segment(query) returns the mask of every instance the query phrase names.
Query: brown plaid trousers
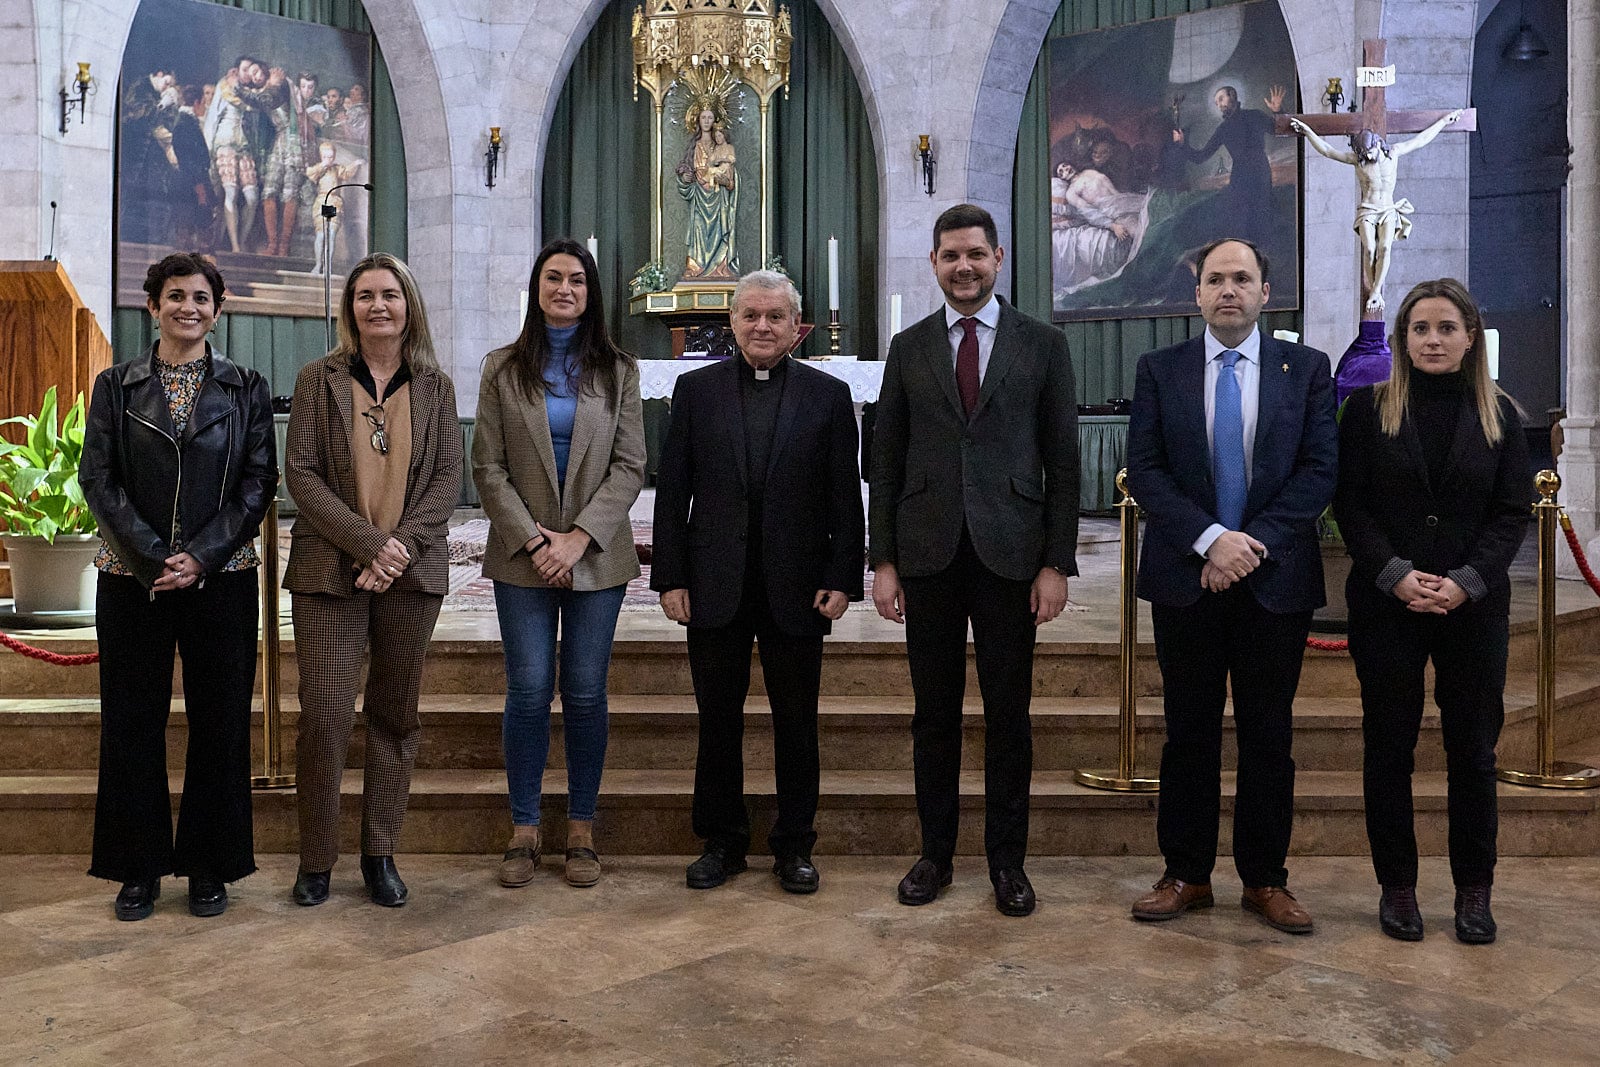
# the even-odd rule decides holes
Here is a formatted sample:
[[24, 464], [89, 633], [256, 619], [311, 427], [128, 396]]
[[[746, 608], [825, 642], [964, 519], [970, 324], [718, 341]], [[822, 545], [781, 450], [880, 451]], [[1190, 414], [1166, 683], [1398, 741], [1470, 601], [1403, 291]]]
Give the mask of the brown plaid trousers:
[[285, 453], [285, 476], [299, 509], [283, 586], [292, 591], [301, 706], [298, 728], [297, 781], [302, 870], [327, 871], [338, 858], [340, 787], [354, 717], [364, 653], [371, 652], [364, 704], [367, 724], [361, 852], [374, 856], [394, 852], [407, 805], [411, 772], [420, 739], [418, 703], [423, 662], [448, 584], [447, 525], [459, 492], [463, 450], [452, 382], [441, 371], [421, 371], [412, 380], [412, 453], [403, 516], [393, 535], [411, 551], [412, 563], [387, 592], [375, 595], [354, 589], [355, 569], [370, 562], [389, 537], [354, 511], [355, 485], [349, 447], [352, 418], [348, 362], [331, 357], [306, 365], [297, 379]]
[[355, 715], [355, 702], [365, 653], [370, 650], [371, 667], [368, 674], [363, 707], [367, 719], [364, 776], [361, 852], [368, 855], [391, 855], [395, 852], [408, 801], [411, 774], [420, 740], [418, 705], [424, 659], [443, 600], [437, 595], [393, 588], [381, 594], [361, 593], [348, 597], [296, 593], [292, 599], [299, 667], [300, 712], [297, 739], [297, 780], [301, 870], [330, 871], [339, 855], [340, 786]]

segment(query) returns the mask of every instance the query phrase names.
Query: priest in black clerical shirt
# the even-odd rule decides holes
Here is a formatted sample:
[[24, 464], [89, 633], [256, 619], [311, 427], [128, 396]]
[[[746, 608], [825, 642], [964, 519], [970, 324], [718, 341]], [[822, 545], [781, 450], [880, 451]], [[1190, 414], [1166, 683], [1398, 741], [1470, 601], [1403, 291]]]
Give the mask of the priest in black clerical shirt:
[[801, 299], [786, 275], [758, 270], [742, 277], [733, 294], [732, 325], [740, 356], [685, 374], [676, 382], [672, 419], [658, 474], [651, 582], [668, 617], [688, 627], [688, 652], [699, 717], [699, 740], [692, 815], [694, 833], [705, 841], [705, 853], [686, 870], [689, 887], [709, 890], [746, 868], [751, 826], [744, 799], [742, 732], [753, 642], [759, 653], [772, 715], [778, 815], [768, 839], [781, 887], [796, 894], [816, 891], [820, 876], [811, 860], [819, 785], [817, 718], [823, 638], [850, 602], [863, 596], [864, 528], [854, 412], [846, 383], [787, 358], [798, 337]]

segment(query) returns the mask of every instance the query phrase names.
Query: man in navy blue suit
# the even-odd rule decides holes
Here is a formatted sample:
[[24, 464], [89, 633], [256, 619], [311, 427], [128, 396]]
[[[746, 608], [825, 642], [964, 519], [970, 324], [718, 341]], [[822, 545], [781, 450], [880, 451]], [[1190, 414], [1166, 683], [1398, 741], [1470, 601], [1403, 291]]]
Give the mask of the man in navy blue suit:
[[1210, 878], [1217, 850], [1223, 714], [1230, 681], [1239, 754], [1234, 819], [1234, 858], [1244, 889], [1241, 905], [1285, 933], [1311, 933], [1312, 917], [1287, 888], [1286, 859], [1293, 815], [1292, 707], [1313, 610], [1324, 603], [1323, 575], [1315, 525], [1335, 490], [1337, 447], [1334, 392], [1328, 357], [1320, 351], [1262, 336], [1256, 323], [1269, 295], [1266, 258], [1250, 242], [1226, 238], [1200, 250], [1196, 298], [1208, 327], [1201, 337], [1143, 355], [1139, 361], [1128, 440], [1129, 488], [1148, 518], [1137, 591], [1151, 606], [1158, 660], [1162, 671], [1167, 739], [1162, 756], [1157, 838], [1167, 867], [1152, 891], [1132, 905], [1138, 920], [1165, 920], [1213, 903]]

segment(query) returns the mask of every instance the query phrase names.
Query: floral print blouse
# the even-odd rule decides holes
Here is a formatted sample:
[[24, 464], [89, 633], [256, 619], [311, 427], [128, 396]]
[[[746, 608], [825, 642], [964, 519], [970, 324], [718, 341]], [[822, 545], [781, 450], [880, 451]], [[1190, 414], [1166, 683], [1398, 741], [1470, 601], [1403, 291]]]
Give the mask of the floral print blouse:
[[[173, 365], [157, 359], [156, 365], [172, 419], [179, 434], [183, 434], [191, 415], [195, 401], [212, 368], [209, 352], [205, 357], [183, 364]], [[240, 547], [220, 570], [227, 572], [238, 571], [257, 567], [262, 563], [252, 539]], [[128, 576], [132, 574], [103, 539], [93, 564], [100, 570], [108, 574]], [[180, 528], [175, 534], [171, 548], [173, 555], [183, 551], [182, 532]]]

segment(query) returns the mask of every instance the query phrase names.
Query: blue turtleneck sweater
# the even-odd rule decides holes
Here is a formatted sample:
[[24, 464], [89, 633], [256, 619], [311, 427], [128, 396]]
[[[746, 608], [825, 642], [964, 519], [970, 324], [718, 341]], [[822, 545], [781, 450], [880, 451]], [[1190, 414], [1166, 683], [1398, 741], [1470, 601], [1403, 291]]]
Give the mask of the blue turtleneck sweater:
[[577, 356], [572, 343], [579, 326], [575, 324], [569, 327], [545, 327], [551, 354], [544, 373], [546, 413], [557, 467], [558, 482], [564, 489], [564, 484], [577, 405], [578, 385], [578, 371]]

